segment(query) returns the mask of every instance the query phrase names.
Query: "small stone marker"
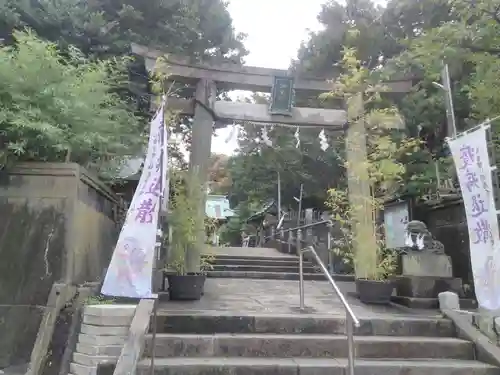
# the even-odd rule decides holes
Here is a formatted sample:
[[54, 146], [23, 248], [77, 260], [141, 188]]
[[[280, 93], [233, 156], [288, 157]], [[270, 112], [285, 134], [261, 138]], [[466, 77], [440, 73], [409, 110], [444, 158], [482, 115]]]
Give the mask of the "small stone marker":
[[450, 310], [460, 310], [459, 295], [453, 292], [447, 291], [445, 292], [438, 293], [439, 307], [441, 311]]

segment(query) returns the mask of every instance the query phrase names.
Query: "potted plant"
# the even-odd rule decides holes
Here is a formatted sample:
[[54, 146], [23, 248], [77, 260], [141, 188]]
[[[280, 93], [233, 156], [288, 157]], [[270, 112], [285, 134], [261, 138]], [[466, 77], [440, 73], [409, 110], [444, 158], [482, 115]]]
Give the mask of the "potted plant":
[[360, 301], [367, 304], [389, 304], [394, 288], [394, 281], [392, 278], [397, 268], [397, 256], [394, 251], [381, 245], [377, 250], [377, 262], [374, 268], [374, 273], [367, 278], [356, 278], [356, 288]]
[[[362, 303], [373, 304], [389, 304], [394, 286], [392, 278], [397, 268], [397, 254], [392, 250], [386, 248], [382, 234], [382, 228], [378, 226], [375, 230], [376, 242], [377, 246], [369, 252], [367, 248], [356, 252], [352, 228], [355, 224], [353, 221], [351, 204], [349, 204], [347, 192], [339, 189], [329, 189], [327, 204], [333, 213], [333, 218], [339, 228], [337, 233], [341, 234], [333, 240], [333, 247], [330, 249], [334, 254], [343, 264], [342, 268], [370, 270], [368, 272], [361, 275], [357, 272], [356, 281], [357, 294]], [[372, 205], [376, 205], [379, 201], [370, 199]], [[361, 263], [364, 267], [358, 267]]]
[[167, 276], [169, 287], [170, 300], [199, 300], [203, 294], [206, 277], [206, 269], [210, 267], [210, 260], [200, 255], [204, 246], [204, 234], [205, 228], [204, 221], [205, 217], [202, 205], [204, 194], [203, 186], [199, 182], [195, 171], [177, 172], [172, 175], [172, 192], [170, 196], [170, 210], [168, 220], [171, 235], [169, 239], [167, 261]]
[[[392, 277], [397, 269], [397, 254], [392, 250], [381, 246], [377, 251], [377, 262], [373, 268], [375, 272], [366, 278], [356, 277], [356, 293], [361, 302], [368, 304], [387, 304], [390, 302], [394, 287], [394, 281]], [[331, 250], [341, 258], [345, 265], [351, 268], [355, 268], [355, 258], [351, 249], [339, 248], [335, 248]]]
[[[332, 219], [340, 225], [342, 235], [332, 250], [342, 259], [354, 267], [359, 297], [365, 302], [374, 303], [388, 302], [393, 289], [391, 277], [396, 270], [397, 255], [386, 248], [383, 237], [384, 232], [379, 219], [384, 201], [401, 193], [408, 179], [407, 172], [408, 161], [415, 153], [420, 151], [421, 139], [407, 136], [399, 111], [381, 94], [387, 89], [358, 58], [356, 48], [344, 48], [341, 74], [334, 84], [332, 92], [322, 95], [322, 99], [340, 98], [347, 104], [348, 128], [345, 153], [347, 159], [344, 164], [347, 172], [348, 192], [341, 187], [329, 190], [327, 202], [332, 212]], [[355, 28], [348, 31], [348, 37], [354, 40], [360, 35]], [[410, 180], [420, 177], [415, 175]]]

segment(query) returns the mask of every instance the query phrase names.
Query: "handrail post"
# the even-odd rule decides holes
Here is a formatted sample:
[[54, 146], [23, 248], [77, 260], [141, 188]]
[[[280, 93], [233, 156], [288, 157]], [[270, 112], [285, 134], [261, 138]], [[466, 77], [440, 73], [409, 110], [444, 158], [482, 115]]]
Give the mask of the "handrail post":
[[280, 239], [279, 242], [279, 246], [280, 252], [284, 252], [285, 248], [285, 233], [283, 228], [281, 228], [279, 234]]
[[346, 310], [346, 330], [348, 345], [348, 370], [347, 375], [354, 375], [355, 350], [354, 339], [354, 323], [352, 318], [347, 309]]
[[332, 238], [330, 230], [332, 228], [328, 227], [327, 239], [327, 243], [328, 261], [328, 267], [330, 274], [333, 274], [334, 269], [333, 268], [333, 260], [331, 246], [332, 248]]
[[302, 240], [302, 232], [299, 228], [297, 231], [297, 239], [296, 237], [297, 248], [299, 259], [299, 290], [300, 306], [300, 310], [304, 310], [305, 308], [304, 295], [304, 282], [303, 267], [303, 263]]
[[155, 364], [156, 346], [157, 325], [157, 321], [158, 299], [158, 295], [156, 295], [156, 297], [154, 301], [153, 312], [153, 318], [151, 323], [152, 327], [152, 339], [151, 346], [152, 344], [151, 351], [150, 371], [150, 375], [154, 375], [155, 368]]
[[345, 297], [335, 282], [332, 276], [323, 262], [320, 258], [313, 246], [307, 246], [304, 250], [300, 248], [300, 241], [301, 233], [297, 233], [297, 244], [299, 248], [299, 267], [300, 271], [299, 280], [300, 305], [301, 309], [304, 309], [304, 296], [303, 273], [303, 252], [307, 251], [311, 252], [320, 268], [334, 290], [337, 296], [340, 300], [345, 309], [346, 317], [346, 330], [348, 353], [348, 365], [346, 375], [354, 375], [355, 371], [355, 360], [356, 356], [355, 352], [354, 333], [354, 326], [359, 327], [360, 323], [358, 319], [355, 315]]
[[293, 234], [292, 232], [288, 232], [288, 254], [292, 254], [293, 238]]

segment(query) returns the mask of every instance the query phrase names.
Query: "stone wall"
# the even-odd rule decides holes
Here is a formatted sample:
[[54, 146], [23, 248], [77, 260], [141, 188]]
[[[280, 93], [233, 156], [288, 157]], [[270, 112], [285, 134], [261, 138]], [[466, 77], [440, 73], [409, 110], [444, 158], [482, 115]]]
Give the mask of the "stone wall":
[[126, 340], [131, 323], [137, 305], [99, 304], [85, 306], [81, 328], [70, 369], [71, 375], [96, 375], [99, 364], [116, 364]]
[[27, 363], [29, 358], [52, 285], [59, 281], [69, 285], [74, 285], [98, 279], [109, 262], [118, 231], [115, 219], [119, 204], [118, 198], [102, 183], [76, 164], [54, 163], [22, 163], [7, 171], [0, 171], [0, 318], [0, 368]]
[[433, 236], [444, 244], [446, 254], [451, 257], [453, 272], [453, 276], [461, 278], [465, 284], [469, 284], [472, 288], [472, 271], [470, 261], [469, 241], [467, 224], [465, 210], [462, 200], [457, 199], [443, 204], [431, 206], [425, 205], [421, 205], [414, 208], [412, 218], [416, 220], [420, 220], [426, 223]]

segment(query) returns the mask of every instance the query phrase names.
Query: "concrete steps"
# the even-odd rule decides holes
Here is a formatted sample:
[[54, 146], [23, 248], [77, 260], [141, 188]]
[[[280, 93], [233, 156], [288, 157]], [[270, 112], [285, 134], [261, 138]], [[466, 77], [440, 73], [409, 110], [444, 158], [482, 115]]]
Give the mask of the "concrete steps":
[[[219, 334], [209, 335], [187, 334], [158, 334], [156, 338], [155, 357], [165, 358], [172, 357], [277, 357], [288, 358], [303, 357], [312, 358], [347, 358], [346, 335], [250, 334]], [[388, 358], [401, 359], [441, 358], [470, 360], [475, 358], [472, 343], [455, 338], [444, 337], [438, 338], [433, 337], [381, 336], [361, 336], [355, 338], [356, 355], [361, 358], [372, 359]], [[149, 335], [146, 347], [145, 356], [152, 356], [152, 337]]]
[[[155, 364], [154, 374], [159, 375], [346, 375], [347, 359], [347, 349], [345, 319], [339, 316], [299, 315], [276, 315], [217, 313], [185, 313], [160, 310], [156, 321]], [[455, 329], [451, 321], [439, 318], [391, 315], [375, 315], [361, 320], [361, 326], [355, 329], [356, 375], [500, 375], [499, 368], [476, 361], [473, 343], [454, 337]], [[148, 375], [152, 350], [152, 335], [149, 334], [146, 342], [145, 357], [139, 365], [138, 374]]]
[[[290, 255], [284, 256], [278, 255], [274, 255], [274, 249], [268, 249], [272, 255], [268, 256], [247, 254], [245, 252], [245, 248], [241, 248], [244, 250], [240, 253], [234, 254], [213, 254], [212, 256], [217, 260], [223, 260], [244, 261], [248, 261], [252, 260], [256, 261], [291, 262], [298, 262], [298, 257]], [[208, 253], [207, 256], [211, 256]]]
[[[299, 273], [297, 272], [290, 273], [284, 272], [262, 271], [207, 271], [207, 277], [220, 278], [254, 279], [279, 280], [299, 280]], [[315, 281], [325, 281], [323, 274], [317, 273], [303, 273], [304, 280]]]
[[[251, 315], [245, 314], [220, 314], [207, 312], [196, 314], [166, 312], [159, 310], [156, 321], [157, 333], [166, 333], [210, 335], [221, 333], [240, 334], [318, 334], [344, 335], [346, 330], [344, 317], [315, 315], [277, 315], [257, 314]], [[367, 319], [360, 319], [360, 327], [355, 328], [355, 335], [360, 336], [408, 336], [431, 337], [454, 337], [455, 331], [452, 322], [446, 319], [437, 319], [401, 316], [395, 316], [388, 318], [380, 316]]]
[[[277, 280], [299, 280], [299, 262], [298, 258], [291, 256], [287, 256], [283, 257], [279, 256], [268, 257], [256, 256], [216, 255], [212, 261], [212, 268], [207, 271], [207, 277], [216, 278], [258, 279]], [[318, 267], [308, 261], [304, 261], [304, 280], [325, 281], [324, 275], [318, 271]], [[353, 276], [349, 275], [335, 275], [334, 279], [341, 281], [353, 281]]]
[[[271, 258], [261, 259], [241, 257], [237, 258], [233, 257], [229, 258], [223, 258], [216, 256], [214, 264], [220, 266], [230, 266], [234, 265], [249, 266], [261, 266], [290, 267], [298, 267], [298, 259], [294, 258], [279, 259]], [[305, 262], [305, 265], [310, 266], [314, 266], [309, 262]]]
[[[282, 266], [271, 264], [252, 265], [238, 264], [231, 264], [225, 265], [217, 264], [213, 266], [212, 271], [228, 271], [251, 272], [260, 272], [293, 273], [299, 273], [299, 268], [298, 263], [294, 265]], [[303, 271], [306, 273], [315, 273], [317, 269], [309, 264], [308, 266], [304, 266]]]
[[[159, 375], [346, 375], [347, 359], [319, 359], [297, 358], [226, 358], [208, 357], [210, 358], [156, 358], [154, 374]], [[476, 361], [450, 360], [395, 360], [391, 359], [377, 360], [358, 359], [356, 363], [356, 375], [499, 375], [499, 370], [492, 366]], [[149, 375], [150, 359], [143, 359], [138, 366], [138, 375]]]

